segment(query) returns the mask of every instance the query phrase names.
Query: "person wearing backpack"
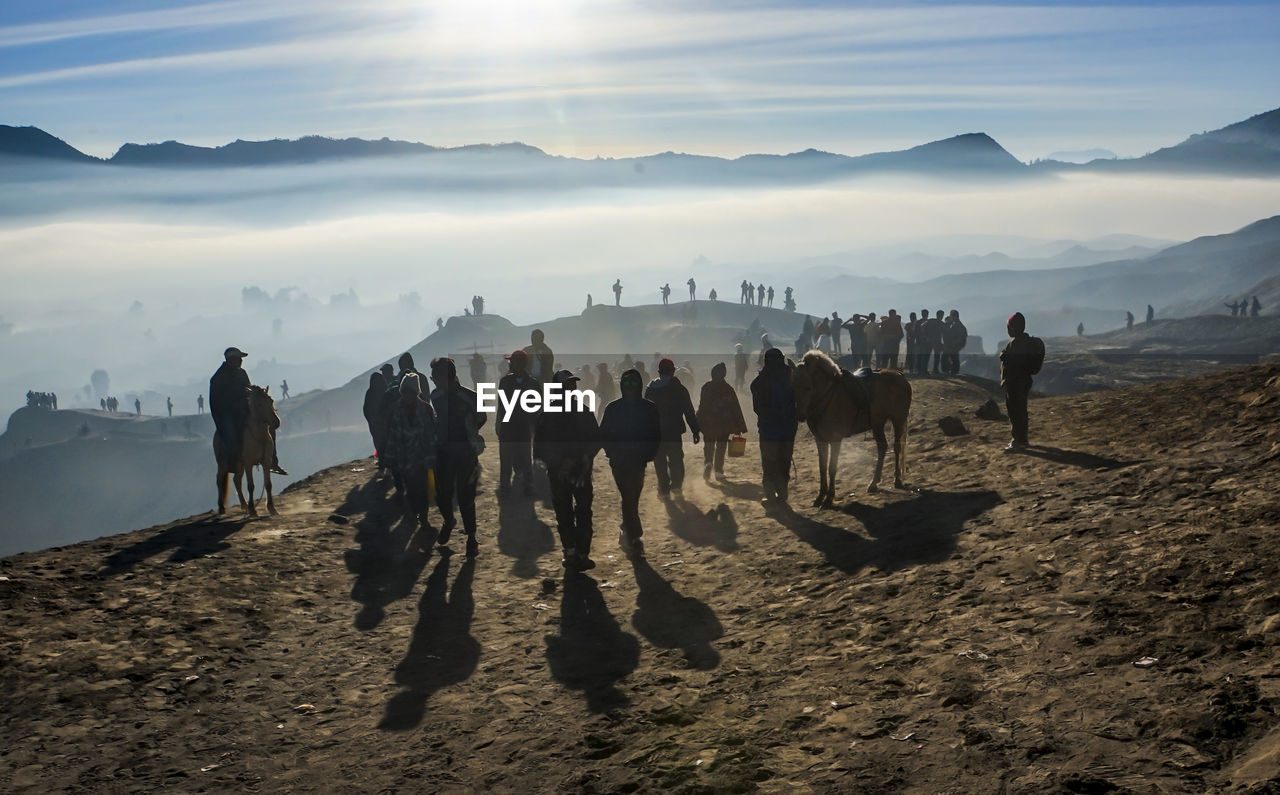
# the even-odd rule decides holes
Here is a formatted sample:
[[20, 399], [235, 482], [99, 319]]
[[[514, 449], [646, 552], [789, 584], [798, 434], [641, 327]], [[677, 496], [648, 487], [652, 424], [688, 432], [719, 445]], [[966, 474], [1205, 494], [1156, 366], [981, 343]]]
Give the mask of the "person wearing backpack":
[[1004, 450], [1008, 453], [1024, 451], [1028, 446], [1028, 400], [1034, 376], [1039, 372], [1043, 364], [1045, 351], [1043, 342], [1039, 338], [1028, 335], [1025, 330], [1025, 318], [1020, 312], [1016, 312], [1008, 319], [1007, 329], [1010, 339], [1000, 354], [1000, 382], [1006, 393], [1006, 409], [1010, 419], [1013, 438]]

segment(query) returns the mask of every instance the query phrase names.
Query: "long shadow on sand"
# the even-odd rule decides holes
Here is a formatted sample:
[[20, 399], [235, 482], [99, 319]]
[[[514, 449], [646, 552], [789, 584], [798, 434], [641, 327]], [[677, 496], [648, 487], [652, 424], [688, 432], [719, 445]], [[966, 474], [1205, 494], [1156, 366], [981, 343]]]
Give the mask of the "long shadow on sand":
[[1100, 456], [1086, 452], [1066, 450], [1055, 447], [1039, 445], [1033, 445], [1021, 451], [1022, 455], [1040, 458], [1058, 463], [1087, 469], [1100, 470], [1114, 470], [1145, 462], [1141, 460], [1124, 461], [1120, 459]]
[[875, 506], [853, 502], [843, 508], [843, 512], [859, 521], [867, 531], [866, 535], [827, 524], [797, 513], [788, 506], [771, 510], [771, 515], [800, 539], [822, 553], [827, 561], [842, 571], [853, 575], [869, 565], [883, 571], [895, 571], [915, 564], [939, 562], [948, 558], [955, 552], [957, 538], [965, 524], [1004, 501], [997, 492], [986, 490], [956, 492], [925, 491], [912, 498]]
[[669, 528], [674, 535], [683, 540], [698, 546], [712, 546], [724, 552], [733, 552], [739, 548], [737, 541], [738, 526], [731, 509], [727, 504], [722, 502], [705, 512], [690, 502], [683, 500], [665, 499], [663, 503], [669, 518]]
[[689, 667], [700, 670], [712, 670], [720, 664], [720, 653], [710, 644], [723, 636], [723, 626], [711, 608], [698, 599], [680, 594], [673, 586], [653, 569], [643, 556], [633, 556], [631, 561], [639, 589], [636, 606], [631, 622], [636, 631], [656, 647], [668, 649], [680, 649]]
[[472, 592], [475, 564], [474, 559], [466, 559], [460, 567], [450, 591], [447, 584], [451, 555], [441, 558], [428, 577], [419, 605], [419, 616], [407, 653], [395, 670], [395, 681], [404, 688], [389, 701], [378, 728], [390, 731], [405, 731], [421, 725], [430, 696], [444, 687], [464, 681], [475, 672], [480, 658], [481, 645], [470, 633], [475, 604]]
[[502, 554], [514, 558], [511, 571], [515, 575], [524, 579], [536, 578], [539, 574], [537, 563], [539, 558], [555, 549], [555, 541], [550, 527], [537, 517], [532, 497], [511, 496], [498, 499], [498, 522], [497, 547]]
[[637, 668], [639, 660], [639, 643], [636, 637], [624, 631], [609, 611], [595, 580], [579, 574], [571, 574], [565, 578], [561, 606], [559, 635], [546, 636], [546, 655], [552, 676], [570, 689], [583, 691], [589, 710], [598, 713], [609, 712], [626, 707], [629, 703], [627, 696], [615, 685]]
[[344, 560], [348, 570], [355, 576], [350, 597], [361, 606], [353, 622], [357, 629], [368, 631], [379, 625], [385, 616], [385, 606], [409, 596], [429, 558], [434, 533], [429, 526], [418, 527], [416, 520], [406, 514], [399, 500], [386, 497], [386, 484], [372, 481], [352, 490], [336, 512], [344, 515], [364, 511], [364, 516], [354, 526], [354, 540], [360, 547], [344, 552]]
[[764, 495], [763, 488], [759, 483], [714, 480], [708, 482], [707, 485], [722, 492], [727, 496], [757, 503]]
[[227, 538], [248, 524], [248, 518], [234, 520], [213, 516], [199, 519], [191, 522], [167, 527], [151, 537], [135, 543], [108, 556], [96, 576], [103, 577], [113, 576], [130, 570], [143, 561], [172, 548], [168, 561], [174, 563], [182, 562], [202, 557], [230, 548]]

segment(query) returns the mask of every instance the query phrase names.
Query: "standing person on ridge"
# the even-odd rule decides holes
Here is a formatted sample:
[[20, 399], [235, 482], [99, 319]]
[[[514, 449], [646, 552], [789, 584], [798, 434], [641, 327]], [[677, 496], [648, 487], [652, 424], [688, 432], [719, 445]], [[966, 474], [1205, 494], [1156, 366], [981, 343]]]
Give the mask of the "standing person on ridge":
[[650, 382], [643, 397], [656, 405], [660, 419], [661, 440], [654, 461], [659, 497], [673, 496], [678, 499], [682, 498], [682, 488], [685, 471], [682, 438], [687, 422], [694, 444], [699, 443], [701, 431], [688, 390], [675, 375], [676, 366], [670, 358], [662, 358], [658, 365], [658, 377]]
[[600, 427], [601, 439], [621, 500], [620, 545], [631, 555], [642, 556], [644, 551], [642, 539], [643, 531], [638, 506], [648, 462], [654, 460], [661, 440], [661, 424], [656, 405], [642, 397], [642, 378], [635, 369], [627, 369], [621, 375], [619, 382], [621, 397], [607, 405]]
[[[564, 411], [539, 413], [536, 426], [534, 456], [545, 464], [551, 485], [551, 497], [563, 552], [563, 565], [567, 570], [583, 571], [596, 567], [589, 554], [593, 536], [592, 512], [593, 490], [593, 459], [600, 450], [600, 433], [594, 413], [586, 405], [565, 400]], [[577, 387], [579, 380], [570, 370], [559, 370], [553, 377], [554, 382], [562, 385], [566, 392]]]
[[615, 307], [620, 307], [620, 299], [623, 287], [619, 277], [612, 286], [612, 289], [615, 296]]
[[713, 469], [717, 479], [724, 480], [724, 460], [730, 435], [747, 432], [747, 428], [736, 390], [726, 381], [727, 371], [726, 363], [720, 362], [712, 367], [710, 380], [701, 387], [697, 416], [704, 438], [704, 480], [711, 480]]
[[687, 281], [687, 285], [689, 289], [690, 301], [696, 300], [695, 296], [696, 288], [696, 283], [693, 277], [689, 277], [691, 278]]
[[1039, 354], [1031, 337], [1025, 332], [1025, 318], [1020, 312], [1016, 312], [1007, 320], [1007, 330], [1010, 340], [1000, 354], [1000, 382], [1006, 393], [1006, 409], [1011, 422], [1012, 438], [1004, 452], [1022, 452], [1028, 447], [1029, 423], [1028, 400], [1033, 381], [1032, 377], [1040, 365], [1036, 360]]

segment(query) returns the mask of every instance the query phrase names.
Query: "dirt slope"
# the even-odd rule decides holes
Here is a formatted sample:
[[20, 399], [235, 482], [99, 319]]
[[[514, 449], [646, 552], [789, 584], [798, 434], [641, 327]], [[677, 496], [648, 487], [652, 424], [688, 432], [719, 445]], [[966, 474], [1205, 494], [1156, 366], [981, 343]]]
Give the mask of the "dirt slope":
[[[1002, 456], [1005, 426], [973, 417], [989, 386], [981, 381], [917, 380], [909, 461], [913, 491], [866, 495], [869, 441], [847, 444], [842, 486], [856, 490], [838, 511], [811, 509], [815, 456], [809, 439], [799, 441], [795, 511], [768, 515], [758, 502], [756, 451], [730, 462], [728, 484], [702, 484], [699, 449], [688, 448], [687, 503], [666, 504], [644, 495], [649, 559], [632, 563], [616, 552], [617, 499], [604, 466], [596, 467], [597, 567], [590, 577], [562, 577], [550, 508], [541, 502], [495, 503], [490, 474], [480, 503], [484, 550], [477, 562], [421, 550], [366, 460], [318, 473], [280, 497], [284, 516], [255, 521], [206, 517], [0, 561], [0, 691], [5, 693], [0, 788], [6, 791], [92, 790], [623, 791], [1195, 791], [1280, 786], [1280, 682], [1274, 643], [1280, 630], [1277, 480], [1280, 438], [1280, 367], [1273, 363], [1206, 377], [1032, 403], [1032, 455]], [[959, 416], [971, 433], [944, 437], [937, 422]]]

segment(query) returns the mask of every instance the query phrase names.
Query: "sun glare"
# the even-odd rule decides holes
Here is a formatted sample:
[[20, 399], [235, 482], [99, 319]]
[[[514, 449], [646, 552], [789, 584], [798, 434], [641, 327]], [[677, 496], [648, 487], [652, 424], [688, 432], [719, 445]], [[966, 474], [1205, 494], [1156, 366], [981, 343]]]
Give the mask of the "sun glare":
[[576, 35], [580, 22], [579, 13], [582, 9], [580, 0], [444, 0], [431, 6], [431, 16], [436, 33], [473, 46], [489, 54], [516, 53], [552, 47], [564, 42], [567, 37]]

